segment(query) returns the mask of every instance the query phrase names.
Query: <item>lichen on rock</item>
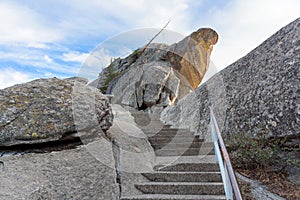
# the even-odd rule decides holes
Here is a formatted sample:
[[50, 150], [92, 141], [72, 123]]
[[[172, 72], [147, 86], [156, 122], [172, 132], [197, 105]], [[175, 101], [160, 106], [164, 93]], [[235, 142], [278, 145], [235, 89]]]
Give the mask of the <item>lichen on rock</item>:
[[74, 133], [81, 129], [88, 129], [97, 126], [101, 129], [106, 130], [111, 126], [113, 117], [110, 105], [107, 98], [94, 88], [86, 86], [87, 81], [82, 78], [71, 78], [62, 80], [55, 78], [49, 79], [39, 79], [26, 83], [13, 86], [0, 91], [0, 145], [3, 146], [21, 144], [30, 144], [57, 140], [72, 133]]

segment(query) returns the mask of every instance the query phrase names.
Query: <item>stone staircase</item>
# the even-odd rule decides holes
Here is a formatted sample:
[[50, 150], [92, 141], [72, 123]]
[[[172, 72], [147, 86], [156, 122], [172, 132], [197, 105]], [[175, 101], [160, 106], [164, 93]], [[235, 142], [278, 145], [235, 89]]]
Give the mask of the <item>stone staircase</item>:
[[221, 176], [218, 164], [215, 162], [213, 146], [212, 142], [206, 142], [196, 137], [187, 129], [176, 129], [161, 123], [158, 116], [148, 114], [140, 112], [132, 113], [136, 122], [147, 136], [150, 143], [155, 151], [156, 157], [156, 165], [154, 168], [153, 172], [142, 173], [143, 176], [147, 178], [148, 182], [140, 183], [135, 183], [135, 188], [142, 192], [142, 194], [130, 196], [122, 196], [121, 200], [174, 200], [185, 199], [189, 200], [208, 199], [226, 199]]

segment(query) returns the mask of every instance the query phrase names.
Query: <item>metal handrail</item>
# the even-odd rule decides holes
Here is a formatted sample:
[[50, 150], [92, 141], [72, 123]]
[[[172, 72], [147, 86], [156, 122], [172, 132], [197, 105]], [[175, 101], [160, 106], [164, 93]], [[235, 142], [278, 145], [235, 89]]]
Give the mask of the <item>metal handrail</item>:
[[212, 108], [210, 108], [210, 119], [212, 131], [212, 136], [214, 144], [215, 149], [216, 159], [219, 164], [225, 191], [226, 199], [228, 199], [232, 200], [233, 197], [232, 188], [234, 193], [236, 200], [242, 200], [242, 197], [240, 192], [238, 183], [235, 176], [232, 165], [231, 164], [230, 159], [223, 140], [214, 114]]

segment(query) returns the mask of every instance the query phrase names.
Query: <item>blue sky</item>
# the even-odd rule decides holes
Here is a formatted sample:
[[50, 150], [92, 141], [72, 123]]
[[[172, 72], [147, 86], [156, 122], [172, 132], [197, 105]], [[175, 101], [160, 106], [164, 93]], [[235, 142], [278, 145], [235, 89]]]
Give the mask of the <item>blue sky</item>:
[[[170, 19], [171, 21], [167, 28], [183, 35], [187, 35], [201, 27], [210, 27], [216, 30], [220, 37], [218, 44], [214, 48], [211, 59], [219, 70], [227, 66], [246, 54], [282, 27], [299, 17], [300, 9], [300, 0], [294, 0], [200, 0], [112, 0], [108, 1], [102, 0], [91, 0], [87, 1], [77, 0], [45, 0], [41, 1], [31, 0], [0, 0], [0, 88], [4, 88], [17, 83], [21, 83], [38, 78], [58, 77], [63, 78], [78, 75], [86, 58], [98, 45], [110, 38], [116, 38], [120, 33], [129, 32], [136, 29], [155, 28], [162, 28]], [[104, 56], [103, 63], [109, 62], [109, 58]], [[124, 49], [124, 53], [129, 50]]]

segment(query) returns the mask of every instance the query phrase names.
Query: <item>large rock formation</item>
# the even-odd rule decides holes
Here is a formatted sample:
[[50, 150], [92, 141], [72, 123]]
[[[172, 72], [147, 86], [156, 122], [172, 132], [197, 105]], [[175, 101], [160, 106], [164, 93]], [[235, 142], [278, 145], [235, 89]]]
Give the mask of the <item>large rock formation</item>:
[[183, 99], [175, 106], [171, 106], [164, 110], [162, 114], [162, 118], [165, 122], [179, 126], [183, 126], [190, 127], [203, 137], [206, 135], [209, 125], [209, 106], [211, 106], [215, 112], [221, 128], [224, 134], [231, 134], [239, 132], [243, 132], [249, 135], [254, 136], [262, 134], [268, 137], [275, 136], [299, 136], [300, 130], [300, 92], [299, 88], [300, 82], [300, 18], [279, 31], [248, 54], [214, 76], [209, 80]]
[[81, 78], [73, 78], [62, 80], [55, 78], [50, 79], [40, 79], [27, 83], [13, 86], [0, 91], [0, 146], [4, 146], [20, 144], [28, 144], [46, 142], [60, 139], [65, 136], [75, 133], [82, 130], [88, 130], [96, 127], [103, 130], [107, 130], [112, 124], [113, 117], [110, 105], [107, 98], [94, 88], [85, 86], [87, 82]]
[[203, 28], [193, 33], [178, 43], [172, 46], [168, 49], [166, 59], [170, 61], [173, 68], [179, 71], [180, 74], [184, 76], [191, 86], [195, 90], [201, 82], [208, 68], [209, 60], [211, 53], [213, 49], [213, 45], [217, 43], [218, 39], [216, 32], [211, 29]]
[[181, 41], [170, 46], [163, 44], [151, 44], [145, 49], [137, 49], [134, 53], [123, 59], [116, 59], [106, 68], [100, 73], [98, 86], [101, 90], [114, 95], [115, 97], [113, 102], [132, 107], [140, 110], [144, 110], [153, 106], [164, 107], [180, 99], [196, 88], [200, 83], [208, 67], [209, 59], [213, 46], [218, 41], [218, 35], [214, 30], [207, 28], [203, 28], [193, 33]]
[[0, 162], [0, 200], [23, 199], [39, 200], [42, 199], [84, 199], [115, 200], [119, 199], [119, 187], [117, 181], [116, 172], [114, 166], [115, 164], [110, 142], [104, 147], [104, 142], [98, 138], [98, 139], [84, 146], [74, 149], [42, 154], [29, 154], [17, 156], [13, 156], [1, 157], [1, 160], [4, 164], [2, 171]]
[[211, 138], [209, 123], [209, 106], [213, 108], [220, 128], [226, 139], [231, 140], [227, 135], [240, 134], [246, 134], [247, 138], [253, 137], [258, 139], [267, 138], [274, 138], [278, 141], [282, 141], [282, 146], [288, 147], [289, 151], [283, 150], [275, 153], [278, 158], [276, 168], [284, 167], [289, 179], [299, 185], [299, 175], [300, 173], [299, 162], [300, 155], [298, 150], [300, 143], [300, 75], [300, 17], [295, 21], [283, 28], [244, 57], [235, 62], [219, 73], [215, 75], [209, 80], [183, 99], [175, 106], [171, 106], [165, 109], [162, 113], [162, 120], [169, 124], [181, 127], [189, 127], [195, 131], [201, 138]]

